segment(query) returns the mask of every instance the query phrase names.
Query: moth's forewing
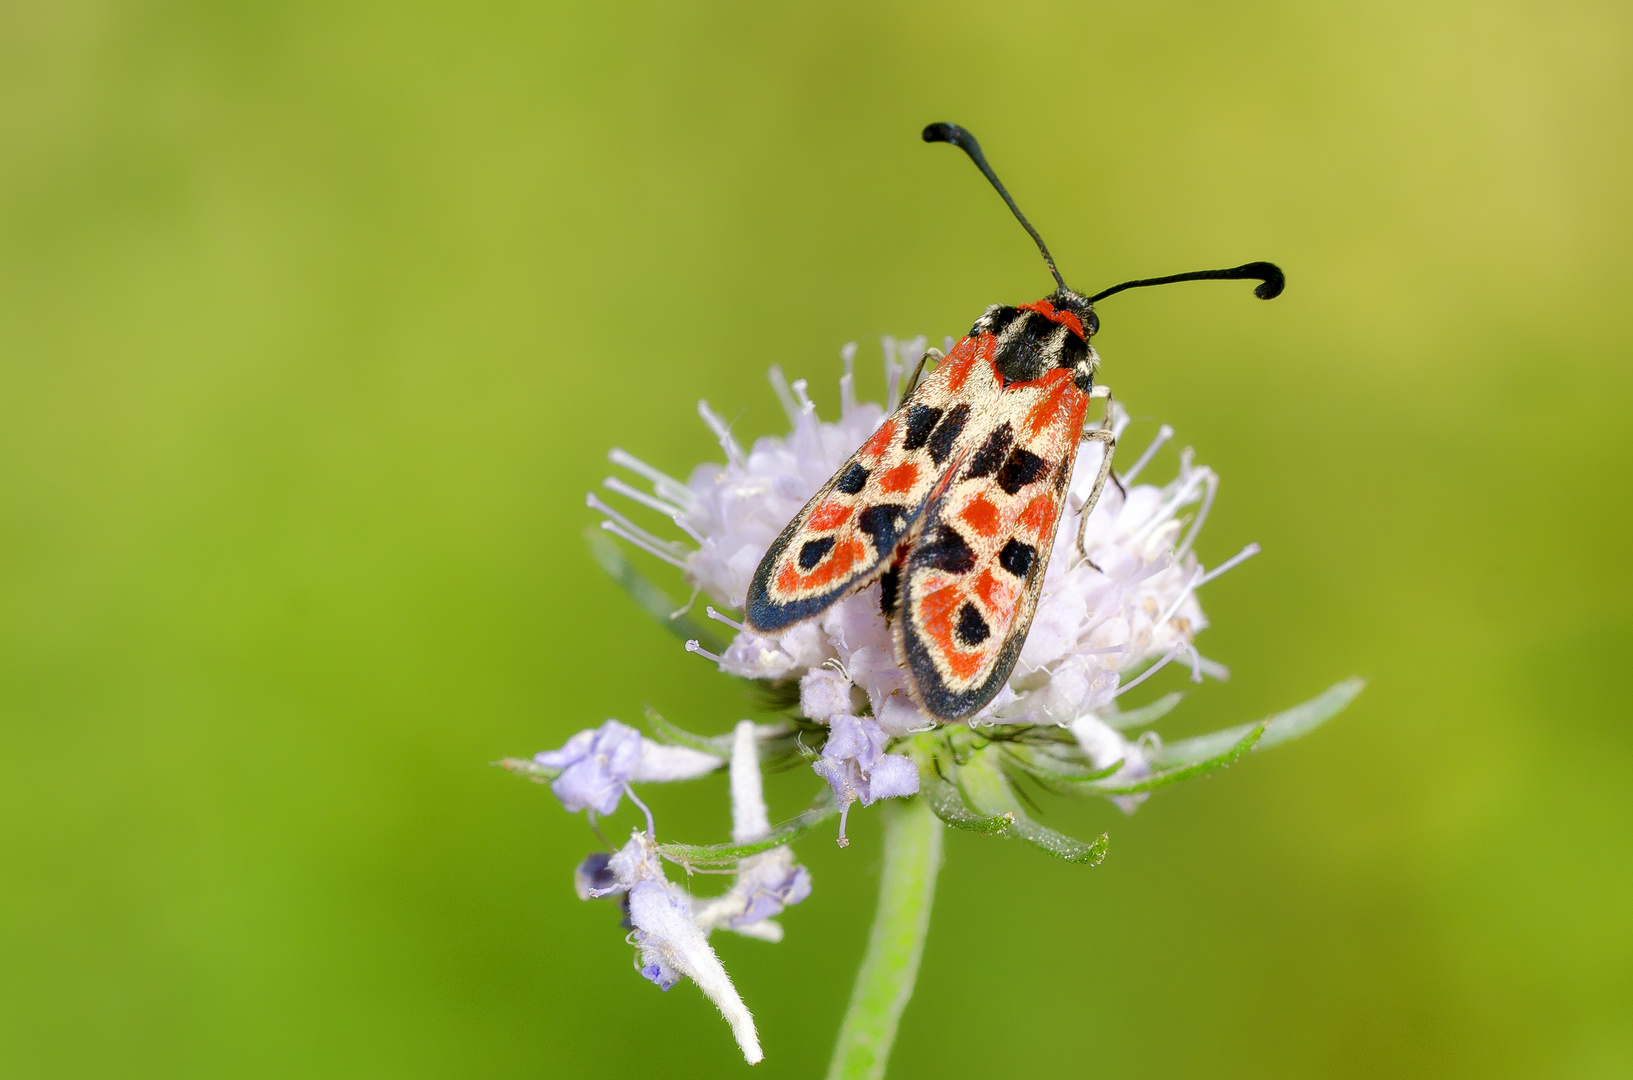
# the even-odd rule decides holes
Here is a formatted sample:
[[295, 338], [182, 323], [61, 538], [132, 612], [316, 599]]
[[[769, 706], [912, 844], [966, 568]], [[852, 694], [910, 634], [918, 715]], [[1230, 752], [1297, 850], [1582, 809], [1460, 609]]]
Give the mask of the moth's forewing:
[[985, 432], [941, 493], [928, 502], [901, 570], [899, 612], [894, 628], [897, 656], [909, 672], [912, 693], [924, 711], [945, 722], [969, 717], [988, 703], [1008, 679], [1030, 627], [1062, 512], [1089, 400], [1064, 369], [1054, 369], [1035, 381], [1007, 386], [985, 414]]
[[745, 623], [756, 632], [773, 633], [820, 614], [840, 598], [874, 581], [884, 572], [899, 544], [911, 539], [928, 500], [983, 426], [1002, 392], [990, 362], [978, 354], [975, 339], [965, 337], [783, 530], [759, 565], [746, 595]]

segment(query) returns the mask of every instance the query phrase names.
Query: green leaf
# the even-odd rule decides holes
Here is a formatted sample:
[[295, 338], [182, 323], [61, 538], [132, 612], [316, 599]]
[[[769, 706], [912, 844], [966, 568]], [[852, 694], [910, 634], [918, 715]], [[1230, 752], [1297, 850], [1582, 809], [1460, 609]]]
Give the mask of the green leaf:
[[687, 612], [675, 614], [682, 604], [641, 574], [626, 556], [623, 548], [600, 529], [590, 526], [583, 531], [593, 557], [605, 572], [626, 591], [642, 610], [676, 636], [684, 640], [697, 640], [712, 652], [721, 653], [727, 644], [712, 623], [700, 622]]
[[1149, 726], [1168, 714], [1183, 700], [1184, 694], [1179, 692], [1172, 692], [1145, 706], [1125, 712], [1095, 713], [1102, 722], [1115, 729], [1124, 730]]
[[1069, 783], [1093, 783], [1111, 776], [1119, 770], [1124, 763], [1123, 758], [1104, 768], [1088, 772], [1080, 776], [1062, 776], [1054, 778]]
[[1012, 834], [1040, 849], [1067, 861], [1092, 867], [1102, 863], [1109, 846], [1109, 834], [1103, 833], [1094, 841], [1088, 844], [1039, 824], [1021, 815], [1012, 830]]
[[935, 815], [948, 825], [964, 830], [987, 835], [1004, 835], [1017, 820], [1011, 812], [985, 817], [971, 809], [955, 785], [932, 773], [927, 774], [921, 769], [921, 795]]
[[[1011, 744], [1006, 748], [1013, 766], [1045, 782], [1081, 783], [1095, 781], [1114, 774], [1122, 764], [1120, 760], [1107, 768], [1095, 769], [1090, 765], [1074, 762], [1048, 750], [1021, 744]], [[1083, 756], [1074, 744], [1067, 752], [1079, 757]]]
[[1108, 795], [1132, 795], [1152, 790], [1185, 780], [1202, 776], [1217, 770], [1227, 768], [1238, 760], [1258, 743], [1266, 730], [1266, 720], [1250, 727], [1246, 735], [1224, 752], [1214, 757], [1178, 768], [1154, 774], [1137, 783], [1115, 787], [1099, 786], [1095, 788], [1096, 793]]
[[560, 770], [542, 765], [531, 759], [509, 757], [490, 763], [499, 766], [514, 774], [536, 783], [547, 784], [559, 775]]
[[729, 734], [711, 737], [697, 735], [681, 728], [669, 721], [648, 704], [644, 709], [645, 719], [654, 736], [667, 743], [687, 747], [722, 758], [729, 758], [733, 736]]
[[822, 822], [838, 814], [838, 808], [831, 791], [825, 788], [818, 796], [809, 809], [777, 826], [765, 837], [759, 840], [741, 844], [697, 845], [670, 843], [657, 845], [657, 851], [663, 858], [687, 867], [729, 865], [749, 856], [789, 843]]
[[998, 764], [998, 753], [990, 748], [974, 754], [958, 772], [959, 781], [969, 804], [979, 813], [989, 815], [1013, 815], [1014, 822], [1006, 833], [1066, 861], [1092, 866], [1102, 861], [1110, 839], [1104, 833], [1093, 843], [1085, 843], [1037, 823], [1024, 813]]
[[1245, 724], [1204, 735], [1167, 744], [1151, 756], [1153, 763], [1164, 766], [1185, 765], [1214, 758], [1236, 744], [1253, 728], [1263, 725], [1264, 731], [1257, 744], [1259, 750], [1306, 734], [1345, 708], [1360, 693], [1366, 682], [1361, 678], [1352, 678], [1336, 684], [1311, 700], [1256, 723]]

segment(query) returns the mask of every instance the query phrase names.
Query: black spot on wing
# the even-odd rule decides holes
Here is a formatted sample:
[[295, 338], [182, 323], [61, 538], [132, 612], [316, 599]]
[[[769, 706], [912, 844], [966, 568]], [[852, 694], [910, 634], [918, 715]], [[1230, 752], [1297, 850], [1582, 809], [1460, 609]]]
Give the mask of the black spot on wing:
[[957, 531], [943, 524], [927, 541], [921, 543], [915, 548], [912, 558], [915, 565], [926, 566], [958, 574], [967, 573], [975, 567], [975, 556], [969, 545]]
[[966, 602], [960, 610], [955, 631], [957, 636], [963, 644], [973, 647], [979, 645], [990, 636], [990, 628], [973, 604]]
[[915, 451], [923, 447], [929, 438], [933, 429], [942, 415], [942, 409], [921, 405], [914, 405], [909, 410], [907, 418], [907, 430], [903, 449], [910, 451]]
[[881, 597], [880, 604], [882, 614], [888, 619], [894, 617], [899, 594], [900, 576], [899, 567], [893, 566], [880, 577]]
[[1014, 495], [1022, 488], [1040, 478], [1047, 466], [1044, 459], [1022, 447], [1017, 447], [1011, 452], [997, 476], [997, 483], [1007, 494]]
[[834, 547], [835, 537], [823, 537], [808, 541], [802, 546], [798, 558], [798, 562], [801, 569], [808, 572], [818, 565], [830, 550]]
[[971, 409], [969, 403], [960, 403], [949, 411], [936, 426], [928, 442], [928, 450], [933, 462], [938, 466], [942, 464], [950, 454], [970, 415]]
[[860, 492], [865, 485], [869, 475], [868, 470], [857, 462], [851, 462], [840, 475], [836, 484], [836, 490], [847, 495], [854, 495]]
[[871, 538], [876, 552], [887, 552], [893, 548], [908, 519], [908, 507], [896, 504], [877, 504], [863, 508], [857, 518], [858, 528]]
[[1013, 442], [1013, 435], [1010, 423], [1006, 420], [994, 430], [972, 457], [966, 477], [970, 479], [986, 477], [995, 473], [1003, 462]]
[[1036, 548], [1015, 538], [1011, 538], [1006, 544], [999, 554], [999, 563], [1006, 571], [1019, 578], [1024, 578], [1034, 563], [1037, 553]]

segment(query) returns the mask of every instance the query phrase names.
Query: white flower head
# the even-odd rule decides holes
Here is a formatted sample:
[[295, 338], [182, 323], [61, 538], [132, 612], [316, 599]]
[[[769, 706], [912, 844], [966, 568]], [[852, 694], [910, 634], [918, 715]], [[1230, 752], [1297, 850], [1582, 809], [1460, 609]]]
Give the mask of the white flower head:
[[[1258, 550], [1254, 544], [1209, 573], [1192, 550], [1217, 493], [1218, 477], [1183, 450], [1177, 475], [1162, 485], [1136, 482], [1173, 431], [1165, 425], [1116, 483], [1107, 484], [1084, 529], [1086, 559], [1076, 545], [1082, 511], [1102, 462], [1103, 443], [1088, 442], [1078, 455], [1034, 620], [1009, 683], [969, 724], [1071, 724], [1083, 717], [1115, 711], [1116, 697], [1176, 658], [1188, 665], [1193, 682], [1229, 673], [1197, 652], [1193, 639], [1208, 624], [1195, 590]], [[640, 493], [647, 505], [663, 509], [697, 546], [658, 539], [624, 519], [608, 521], [607, 528], [680, 565], [696, 588], [740, 610], [757, 565], [783, 527], [876, 429], [895, 402], [899, 372], [924, 354], [924, 338], [898, 346], [886, 339], [886, 380], [891, 389], [886, 406], [855, 402], [848, 347], [838, 421], [820, 421], [802, 380], [789, 387], [778, 368], [770, 376], [792, 426], [786, 437], [761, 437], [747, 451], [705, 402], [698, 409], [720, 442], [727, 461], [697, 466], [683, 485], [620, 451], [613, 458], [654, 482], [655, 497]], [[862, 699], [870, 722], [891, 739], [934, 728], [938, 722], [913, 704], [906, 673], [896, 662], [876, 583], [836, 603], [820, 616], [776, 636], [759, 635], [720, 615], [736, 632], [721, 655], [704, 652], [729, 674], [763, 681], [799, 680], [801, 713], [824, 724], [855, 715]], [[1112, 405], [1112, 428], [1120, 438], [1130, 425], [1126, 411]]]

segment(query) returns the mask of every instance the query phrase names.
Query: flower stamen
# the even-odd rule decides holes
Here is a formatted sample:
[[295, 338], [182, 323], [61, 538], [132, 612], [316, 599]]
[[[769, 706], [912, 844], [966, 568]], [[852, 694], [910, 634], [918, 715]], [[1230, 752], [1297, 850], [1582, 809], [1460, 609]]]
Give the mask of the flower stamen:
[[800, 414], [815, 417], [815, 407], [808, 395], [808, 381], [804, 379], [798, 379], [791, 384], [792, 391], [800, 407]]
[[857, 406], [855, 392], [854, 359], [858, 350], [857, 342], [849, 342], [839, 350], [845, 370], [839, 381], [841, 400], [841, 419], [847, 419]]
[[615, 447], [608, 451], [608, 461], [641, 476], [653, 484], [654, 490], [659, 496], [677, 504], [688, 511], [696, 507], [697, 499], [695, 494], [685, 485], [619, 447]]
[[743, 468], [746, 464], [744, 451], [731, 432], [730, 427], [725, 421], [711, 410], [706, 400], [699, 399], [698, 412], [716, 436], [718, 442], [733, 467]]
[[635, 793], [631, 785], [626, 781], [624, 785], [624, 793], [644, 814], [647, 824], [647, 838], [655, 842], [655, 822], [653, 814], [649, 808]]
[[886, 399], [885, 410], [886, 416], [894, 412], [900, 403], [899, 395], [901, 379], [905, 369], [897, 360], [897, 341], [892, 335], [886, 335], [881, 338], [881, 346], [884, 357], [884, 367], [886, 386]]
[[601, 529], [626, 541], [667, 563], [679, 569], [685, 570], [685, 562], [681, 559], [663, 548], [657, 546], [657, 542], [644, 540], [616, 522], [608, 520], [601, 523]]
[[1118, 697], [1141, 684], [1173, 660], [1184, 647], [1186, 643], [1182, 642], [1173, 647], [1161, 658], [1132, 680], [1119, 686], [1112, 697]]
[[1218, 475], [1211, 470], [1204, 469], [1203, 483], [1204, 489], [1200, 506], [1184, 538], [1175, 548], [1176, 558], [1183, 558], [1190, 550], [1210, 512], [1218, 490]]
[[646, 544], [666, 551], [678, 558], [683, 558], [688, 550], [677, 541], [669, 540], [659, 537], [638, 525], [632, 520], [591, 492], [586, 494], [586, 505], [606, 515], [628, 532], [641, 538]]
[[1151, 442], [1136, 460], [1132, 466], [1121, 475], [1125, 484], [1132, 483], [1156, 454], [1160, 448], [1168, 442], [1174, 435], [1174, 430], [1172, 426], [1165, 423], [1159, 427], [1158, 432]]
[[799, 416], [798, 407], [790, 391], [788, 380], [779, 364], [773, 363], [768, 370], [768, 378], [790, 424], [796, 424]]
[[687, 652], [697, 654], [718, 664], [725, 664], [725, 659], [703, 647], [700, 641], [696, 639], [690, 639], [685, 642], [684, 648]]
[[1227, 572], [1258, 553], [1262, 550], [1258, 542], [1249, 542], [1243, 549], [1220, 565], [1205, 574], [1197, 583], [1195, 587], [1199, 588]]
[[711, 605], [705, 607], [706, 615], [709, 619], [721, 623], [734, 629], [739, 632], [746, 632], [746, 626], [724, 615]]

